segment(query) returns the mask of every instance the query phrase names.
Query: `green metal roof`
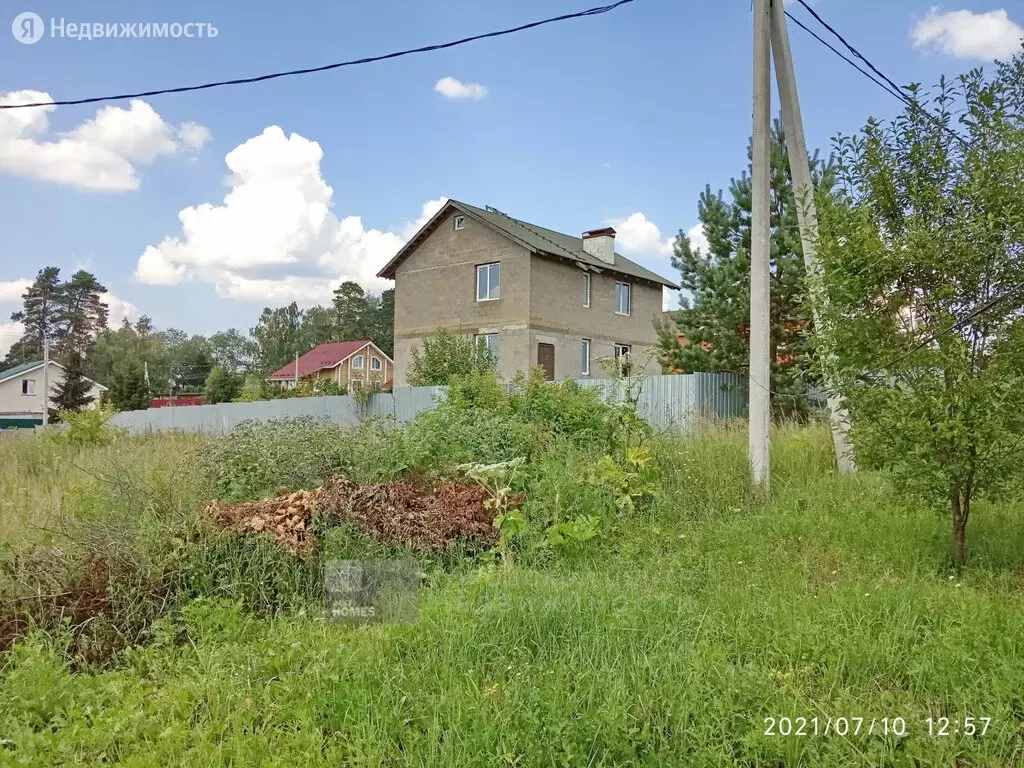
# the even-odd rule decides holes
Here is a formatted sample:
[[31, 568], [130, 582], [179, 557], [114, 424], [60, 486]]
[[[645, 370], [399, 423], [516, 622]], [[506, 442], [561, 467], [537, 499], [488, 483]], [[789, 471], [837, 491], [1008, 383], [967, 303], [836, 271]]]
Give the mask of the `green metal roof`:
[[627, 276], [646, 280], [677, 290], [678, 285], [630, 260], [618, 253], [614, 255], [615, 264], [611, 265], [589, 254], [584, 250], [582, 238], [568, 235], [516, 219], [493, 208], [481, 208], [455, 200], [450, 201], [398, 253], [379, 274], [385, 277], [393, 277], [394, 270], [411, 250], [410, 246], [451, 206], [479, 220], [532, 250], [576, 261], [599, 270], [606, 270]]
[[32, 362], [24, 363], [0, 372], [0, 381], [4, 381], [20, 374], [41, 366], [43, 362], [42, 360]]

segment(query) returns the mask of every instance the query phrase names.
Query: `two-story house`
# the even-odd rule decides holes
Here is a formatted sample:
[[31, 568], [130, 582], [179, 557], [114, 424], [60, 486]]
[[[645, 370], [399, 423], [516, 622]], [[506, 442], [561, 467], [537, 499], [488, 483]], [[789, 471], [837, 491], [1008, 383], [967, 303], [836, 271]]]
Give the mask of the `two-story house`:
[[[489, 207], [484, 209], [450, 199], [383, 268], [378, 276], [395, 280], [395, 386], [405, 385], [412, 350], [440, 328], [473, 336], [496, 354], [499, 375], [506, 378], [540, 365], [550, 379], [606, 377], [599, 359], [629, 356], [633, 361], [648, 360], [648, 352], [657, 344], [656, 319], [661, 316], [663, 288], [678, 286], [615, 252], [615, 229], [601, 228], [575, 237], [524, 222]], [[659, 362], [650, 360], [647, 373], [659, 373]]]

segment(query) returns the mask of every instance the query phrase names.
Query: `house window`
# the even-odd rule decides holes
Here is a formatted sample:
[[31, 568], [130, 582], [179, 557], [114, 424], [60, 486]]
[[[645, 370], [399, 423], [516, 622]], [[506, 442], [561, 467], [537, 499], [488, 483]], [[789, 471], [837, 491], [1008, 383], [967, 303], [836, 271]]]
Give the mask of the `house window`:
[[591, 305], [591, 275], [587, 274], [583, 274], [583, 293], [582, 304], [584, 308], [589, 308]]
[[630, 371], [631, 359], [631, 345], [617, 344], [614, 347], [614, 358], [616, 366], [620, 373], [624, 375], [628, 375]]
[[631, 345], [616, 344], [614, 347], [614, 358], [617, 360], [622, 357], [629, 356], [631, 352]]
[[491, 263], [477, 266], [477, 301], [485, 301], [498, 299], [500, 292], [500, 263]]
[[462, 230], [464, 227], [464, 216], [454, 216], [454, 230]]
[[499, 335], [496, 333], [490, 333], [486, 334], [479, 334], [474, 337], [478, 346], [489, 350], [495, 362], [497, 362], [499, 354]]
[[22, 379], [22, 395], [35, 395], [35, 380], [29, 379]]
[[616, 283], [615, 292], [615, 313], [621, 315], [631, 315], [631, 286], [627, 283]]
[[590, 375], [590, 355], [591, 339], [582, 339], [581, 348], [581, 374], [585, 376]]
[[361, 354], [354, 357], [352, 363], [352, 368], [355, 370], [362, 370], [364, 366], [364, 356]]
[[376, 357], [371, 357], [371, 370], [379, 371], [382, 367], [382, 361]]

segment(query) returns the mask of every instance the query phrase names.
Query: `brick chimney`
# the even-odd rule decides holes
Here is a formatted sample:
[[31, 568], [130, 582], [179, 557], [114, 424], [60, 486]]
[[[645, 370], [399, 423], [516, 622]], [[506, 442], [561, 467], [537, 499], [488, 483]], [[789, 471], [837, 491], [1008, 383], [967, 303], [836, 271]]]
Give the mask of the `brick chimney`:
[[594, 230], [583, 233], [582, 238], [584, 251], [588, 254], [609, 265], [614, 265], [615, 241], [616, 231], [610, 227]]

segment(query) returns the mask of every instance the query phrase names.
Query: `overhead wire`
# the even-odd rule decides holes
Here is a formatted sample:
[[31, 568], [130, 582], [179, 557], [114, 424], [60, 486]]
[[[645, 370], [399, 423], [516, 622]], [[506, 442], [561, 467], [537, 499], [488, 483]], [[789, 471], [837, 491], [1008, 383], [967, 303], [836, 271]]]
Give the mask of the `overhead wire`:
[[68, 106], [139, 98], [204, 90], [222, 87], [257, 83], [280, 78], [304, 75], [371, 63], [422, 53], [451, 48], [479, 40], [504, 36], [550, 24], [586, 17], [604, 14], [630, 3], [635, 0], [619, 0], [613, 3], [573, 13], [564, 14], [523, 24], [513, 27], [474, 35], [451, 41], [401, 50], [385, 54], [344, 61], [313, 67], [289, 70], [248, 77], [215, 81], [193, 85], [148, 90], [121, 94], [20, 104], [0, 104], [0, 109], [18, 109], [34, 107]]

